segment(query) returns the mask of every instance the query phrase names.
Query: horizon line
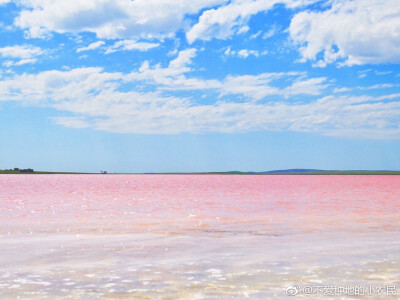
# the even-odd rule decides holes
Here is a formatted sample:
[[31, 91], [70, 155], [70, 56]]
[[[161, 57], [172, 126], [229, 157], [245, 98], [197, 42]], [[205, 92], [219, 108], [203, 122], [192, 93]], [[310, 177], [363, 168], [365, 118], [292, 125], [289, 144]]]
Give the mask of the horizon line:
[[15, 168], [13, 169], [0, 169], [0, 174], [89, 174], [111, 175], [115, 174], [128, 175], [130, 174], [135, 175], [155, 175], [159, 174], [162, 175], [195, 174], [222, 174], [233, 175], [237, 174], [260, 175], [278, 175], [282, 174], [293, 175], [310, 174], [308, 175], [321, 174], [321, 175], [328, 174], [337, 174], [341, 173], [348, 174], [377, 174], [400, 174], [400, 170], [365, 169], [307, 169], [303, 168], [285, 169], [280, 169], [264, 171], [240, 171], [236, 170], [224, 171], [193, 171], [181, 172], [177, 171], [163, 172], [111, 172], [107, 171], [91, 172], [62, 171], [49, 171], [35, 170], [30, 168], [28, 169], [23, 169]]

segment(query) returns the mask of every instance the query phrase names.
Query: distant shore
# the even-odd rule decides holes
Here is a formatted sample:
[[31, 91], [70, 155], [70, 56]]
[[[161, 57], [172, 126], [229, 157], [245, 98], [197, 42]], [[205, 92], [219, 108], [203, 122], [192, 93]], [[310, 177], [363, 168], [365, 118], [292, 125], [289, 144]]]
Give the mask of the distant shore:
[[171, 175], [400, 175], [400, 171], [372, 170], [318, 170], [296, 169], [292, 169], [288, 170], [281, 170], [261, 172], [244, 172], [238, 171], [216, 172], [171, 172], [165, 173], [161, 172], [149, 173], [98, 173], [72, 172], [61, 172], [39, 171], [25, 172], [21, 171], [9, 170], [0, 170], [0, 174], [62, 174], [69, 175], [67, 174], [86, 175], [96, 175], [94, 174], [103, 175]]
[[90, 173], [72, 172], [58, 172], [42, 171], [38, 171], [26, 172], [10, 170], [0, 170], [0, 174], [23, 174], [27, 175], [34, 174], [101, 174], [99, 173]]

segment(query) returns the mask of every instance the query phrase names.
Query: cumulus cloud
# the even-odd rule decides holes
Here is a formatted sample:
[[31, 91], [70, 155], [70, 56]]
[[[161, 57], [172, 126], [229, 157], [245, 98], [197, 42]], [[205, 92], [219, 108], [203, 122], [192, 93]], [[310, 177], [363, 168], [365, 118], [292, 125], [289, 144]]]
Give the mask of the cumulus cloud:
[[214, 38], [225, 39], [235, 33], [239, 33], [243, 27], [245, 27], [249, 17], [262, 11], [265, 11], [273, 7], [273, 6], [280, 1], [269, 0], [247, 1], [236, 0], [231, 2], [227, 5], [220, 7], [217, 9], [208, 10], [202, 13], [198, 23], [193, 26], [187, 33], [187, 38], [190, 44], [191, 43], [198, 39], [207, 40]]
[[400, 63], [400, 7], [398, 1], [394, 0], [354, 0], [350, 1], [334, 0], [328, 9], [321, 11], [304, 11], [297, 14], [292, 19], [289, 30], [291, 39], [300, 46], [300, 53], [303, 61], [311, 60], [316, 62], [315, 66], [323, 67], [328, 64], [337, 62], [341, 65], [355, 65], [383, 63]]
[[174, 59], [170, 61], [168, 67], [163, 67], [159, 64], [150, 67], [149, 61], [145, 61], [141, 66], [137, 72], [133, 72], [128, 75], [130, 80], [145, 81], [146, 83], [155, 85], [160, 89], [171, 89], [176, 90], [183, 89], [192, 90], [212, 88], [219, 86], [220, 82], [213, 80], [203, 80], [195, 78], [189, 78], [184, 74], [192, 71], [191, 63], [193, 59], [196, 55], [197, 51], [194, 47], [180, 51]]
[[107, 54], [112, 53], [118, 51], [135, 50], [142, 51], [146, 51], [154, 48], [159, 47], [159, 43], [139, 42], [135, 40], [122, 40], [115, 43], [107, 49], [105, 53]]
[[96, 41], [98, 42], [94, 42], [85, 47], [78, 48], [76, 52], [78, 53], [84, 51], [93, 50], [98, 48], [105, 44], [105, 42], [103, 41]]
[[[195, 133], [206, 132], [245, 132], [257, 130], [314, 132], [327, 135], [361, 136], [379, 138], [400, 138], [400, 132], [400, 94], [391, 94], [379, 96], [318, 96], [327, 85], [326, 78], [307, 78], [306, 74], [297, 72], [267, 73], [256, 75], [229, 76], [221, 80], [206, 80], [189, 76], [192, 70], [191, 66], [197, 50], [192, 48], [181, 51], [166, 67], [144, 63], [139, 70], [129, 73], [107, 72], [100, 68], [79, 68], [61, 71], [56, 70], [46, 71], [35, 74], [12, 74], [0, 81], [0, 101], [14, 101], [34, 106], [50, 107], [63, 112], [64, 116], [52, 118], [56, 124], [73, 128], [90, 128], [112, 132], [151, 134], [173, 134], [185, 132]], [[189, 97], [170, 96], [168, 88], [176, 91], [186, 88], [212, 91], [207, 102], [203, 103]], [[143, 92], [126, 89], [126, 83], [138, 84], [142, 82], [156, 86], [154, 90], [147, 89]], [[318, 98], [311, 98], [306, 102], [291, 99], [294, 96], [302, 93]], [[236, 95], [242, 96], [241, 102], [236, 100]]]
[[6, 4], [10, 2], [12, 0], [0, 0], [0, 6]]
[[[264, 73], [256, 75], [228, 75], [223, 80], [210, 79], [206, 79], [190, 76], [192, 70], [191, 65], [195, 56], [197, 51], [194, 47], [179, 52], [176, 58], [171, 61], [167, 67], [163, 67], [158, 64], [151, 67], [148, 61], [144, 62], [138, 71], [131, 72], [127, 77], [129, 80], [140, 81], [144, 81], [149, 85], [153, 85], [159, 90], [163, 91], [167, 90], [171, 91], [188, 90], [211, 90], [218, 94], [219, 98], [229, 95], [241, 96], [253, 101], [257, 101], [269, 96], [275, 95], [287, 98], [294, 95], [319, 95], [328, 85], [325, 77], [317, 78], [306, 78], [305, 73], [293, 72], [271, 73]], [[283, 87], [281, 81], [284, 79], [287, 84]]]
[[[248, 22], [253, 15], [270, 10], [277, 4], [282, 4], [289, 8], [303, 7], [320, 0], [194, 0], [188, 5], [185, 1], [175, 0], [166, 1], [162, 0], [89, 0], [85, 1], [75, 0], [64, 1], [60, 0], [25, 0], [16, 2], [21, 6], [21, 10], [15, 20], [15, 25], [25, 30], [27, 37], [36, 38], [42, 38], [48, 36], [51, 32], [66, 33], [94, 32], [101, 39], [147, 39], [169, 37], [173, 36], [176, 31], [182, 29], [187, 31], [187, 39], [191, 43], [198, 39], [207, 40], [215, 38], [224, 39], [234, 34], [242, 34], [248, 32], [250, 28]], [[192, 17], [200, 12], [201, 15], [197, 23], [191, 28], [193, 21]], [[274, 32], [268, 31], [266, 37]]]
[[186, 36], [189, 42], [192, 43], [197, 40], [210, 40], [214, 38], [221, 39], [225, 39], [235, 34], [239, 34], [248, 30], [247, 24], [250, 17], [261, 12], [265, 12], [273, 8], [277, 4], [284, 4], [289, 8], [293, 8], [310, 4], [319, 1], [317, 0], [232, 0], [229, 4], [221, 6], [216, 9], [210, 9], [203, 12], [199, 19], [198, 23], [193, 26], [187, 33]]
[[103, 73], [101, 68], [77, 68], [67, 71], [60, 71], [56, 70], [46, 71], [36, 74], [25, 74], [17, 75], [13, 78], [0, 80], [0, 93], [2, 101], [21, 101], [27, 104], [38, 104], [55, 103], [61, 101], [67, 101], [70, 99], [77, 99], [84, 95], [96, 94], [100, 92], [117, 86], [116, 80], [121, 79], [122, 74], [118, 73]]
[[127, 38], [148, 38], [169, 36], [179, 29], [183, 28], [185, 21], [185, 16], [198, 13], [200, 10], [227, 2], [227, 0], [192, 0], [189, 5], [185, 1], [177, 0], [166, 1], [162, 0], [88, 0], [84, 1], [76, 0], [63, 1], [59, 0], [24, 0], [19, 3], [24, 7], [15, 21], [16, 26], [26, 30], [30, 37], [42, 37], [48, 32], [56, 32], [60, 33], [71, 32], [75, 33], [84, 32], [94, 32], [98, 38], [106, 39]]

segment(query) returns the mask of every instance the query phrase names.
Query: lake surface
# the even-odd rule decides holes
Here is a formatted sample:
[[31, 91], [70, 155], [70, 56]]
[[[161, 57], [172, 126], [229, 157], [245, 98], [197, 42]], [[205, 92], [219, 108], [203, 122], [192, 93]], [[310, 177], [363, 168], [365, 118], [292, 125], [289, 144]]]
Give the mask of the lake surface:
[[[111, 299], [255, 299], [284, 298], [295, 288], [296, 298], [321, 298], [322, 289], [307, 296], [304, 287], [333, 286], [369, 287], [372, 298], [386, 298], [400, 294], [400, 176], [339, 176], [205, 175], [0, 175], [0, 299]], [[334, 298], [354, 296], [349, 292], [337, 289]]]

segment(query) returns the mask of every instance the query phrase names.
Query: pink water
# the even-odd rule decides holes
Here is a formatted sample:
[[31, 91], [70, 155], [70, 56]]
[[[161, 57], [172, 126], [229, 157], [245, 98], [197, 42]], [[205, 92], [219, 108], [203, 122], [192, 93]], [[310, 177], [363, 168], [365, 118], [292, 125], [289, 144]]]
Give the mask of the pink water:
[[399, 285], [400, 255], [400, 176], [304, 176], [190, 175], [0, 175], [0, 298], [43, 299], [69, 298], [74, 299], [210, 299], [243, 298], [262, 299], [285, 296], [285, 287], [295, 284], [328, 284]]

